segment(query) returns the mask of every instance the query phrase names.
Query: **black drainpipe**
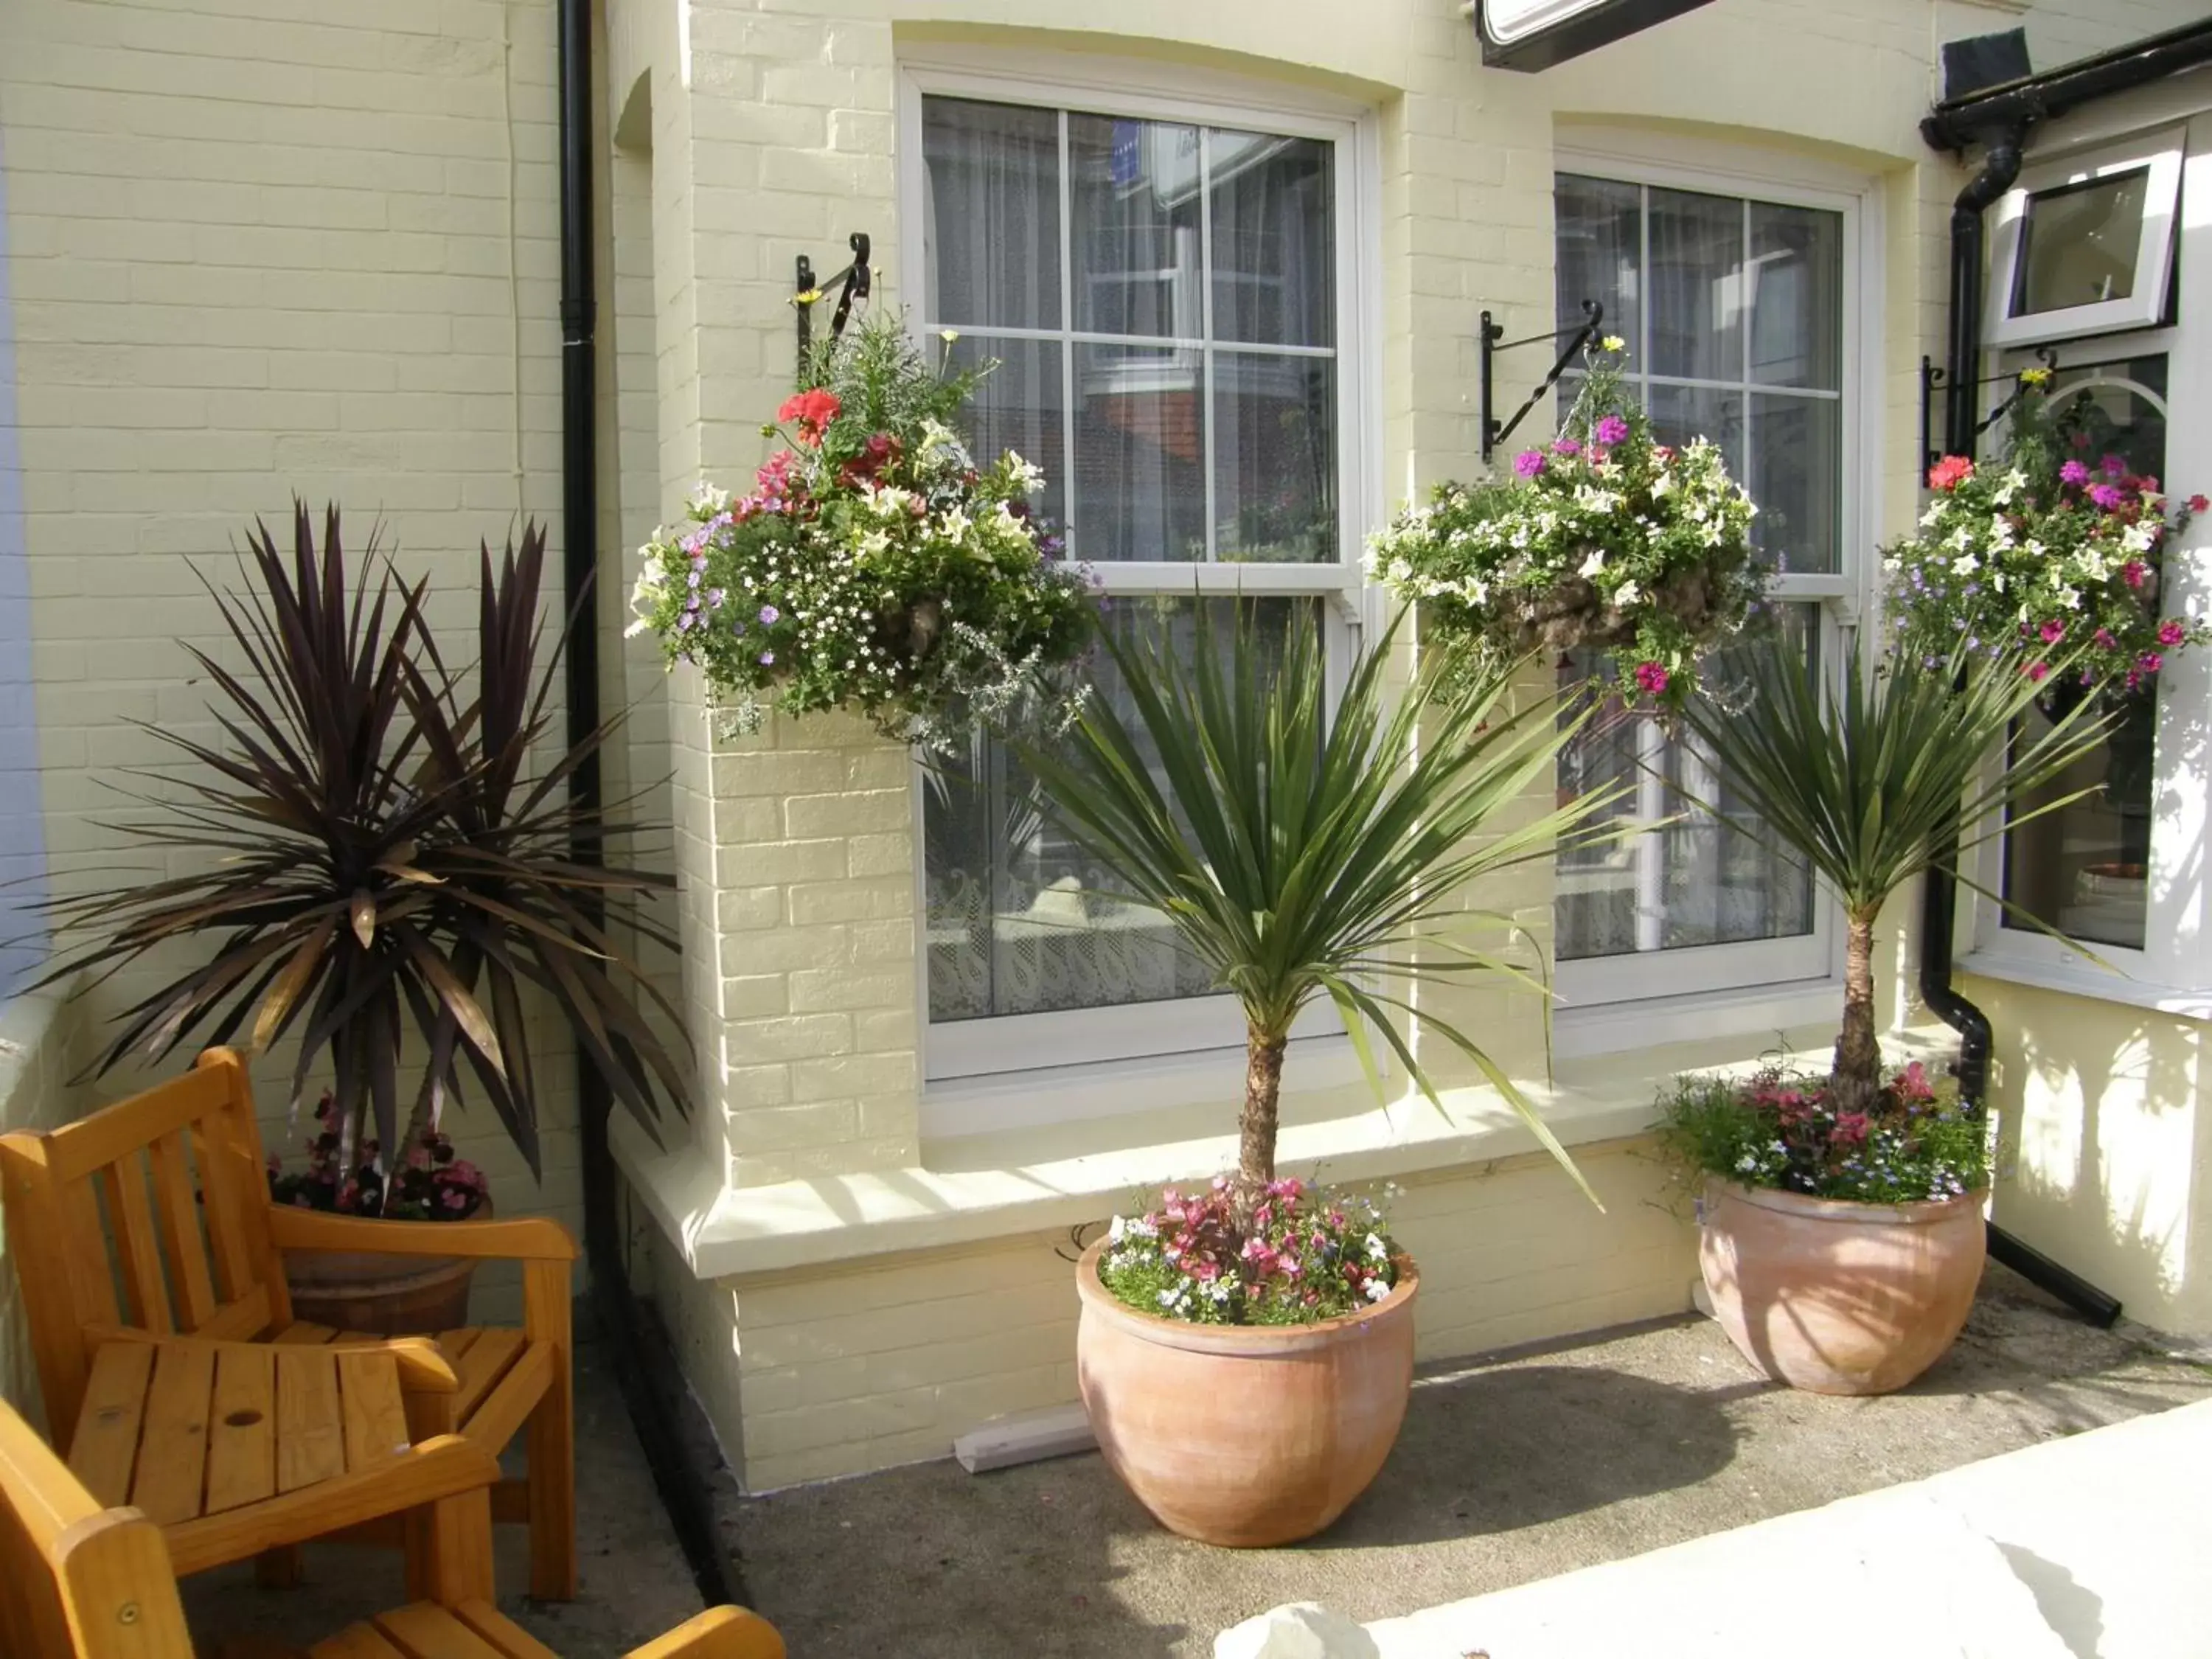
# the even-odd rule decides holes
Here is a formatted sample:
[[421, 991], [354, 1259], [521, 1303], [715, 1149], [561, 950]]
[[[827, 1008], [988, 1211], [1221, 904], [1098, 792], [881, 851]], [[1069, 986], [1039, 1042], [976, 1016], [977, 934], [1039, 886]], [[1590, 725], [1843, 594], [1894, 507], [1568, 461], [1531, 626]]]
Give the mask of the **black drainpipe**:
[[[1950, 322], [1946, 369], [1950, 391], [1945, 423], [1945, 452], [1972, 459], [1976, 450], [1986, 210], [2011, 188], [2020, 171], [2027, 123], [2021, 119], [1991, 137], [1981, 168], [1956, 198], [1951, 222]], [[1986, 1103], [1992, 1034], [1987, 1014], [1956, 990], [1953, 979], [1956, 880], [1951, 870], [1960, 851], [1954, 827], [1944, 857], [1932, 866], [1923, 883], [1919, 989], [1927, 1008], [1959, 1034], [1958, 1073], [1963, 1100], [1978, 1110]], [[2064, 1302], [2099, 1327], [2110, 1327], [2119, 1316], [2121, 1303], [1991, 1222], [1986, 1230], [1990, 1255]]]
[[[562, 371], [563, 594], [566, 617], [566, 729], [570, 747], [586, 742], [601, 724], [599, 669], [599, 621], [594, 598], [598, 562], [595, 328], [592, 198], [594, 88], [591, 59], [592, 0], [560, 0], [557, 18]], [[706, 1605], [745, 1601], [733, 1561], [722, 1547], [698, 1457], [688, 1450], [679, 1423], [684, 1385], [662, 1327], [635, 1304], [623, 1261], [608, 1129], [613, 1101], [605, 1082], [579, 1043], [574, 1054], [582, 1162], [585, 1245], [592, 1309], [654, 1482]], [[593, 753], [571, 774], [568, 795], [577, 818], [571, 832], [571, 856], [580, 864], [600, 863], [604, 852], [594, 826], [602, 798], [599, 758]]]

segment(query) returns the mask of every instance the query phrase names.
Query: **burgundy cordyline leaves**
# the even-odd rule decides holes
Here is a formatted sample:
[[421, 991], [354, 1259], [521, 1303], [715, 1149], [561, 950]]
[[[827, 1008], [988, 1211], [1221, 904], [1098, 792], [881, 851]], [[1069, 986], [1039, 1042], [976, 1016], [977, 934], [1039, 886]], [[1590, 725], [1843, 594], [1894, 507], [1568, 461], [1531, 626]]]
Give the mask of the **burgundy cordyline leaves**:
[[[574, 844], [605, 849], [636, 835], [640, 825], [570, 805], [569, 780], [619, 725], [611, 720], [566, 753], [544, 750], [565, 628], [539, 672], [544, 532], [533, 524], [499, 559], [481, 550], [476, 662], [449, 665], [423, 617], [424, 582], [404, 583], [370, 538], [360, 584], [349, 579], [337, 507], [328, 508], [319, 550], [307, 507], [296, 502], [289, 559], [258, 523], [245, 551], [249, 592], [214, 594], [240, 656], [237, 669], [189, 647], [211, 684], [221, 741], [148, 727], [193, 766], [152, 775], [161, 793], [125, 792], [154, 815], [121, 828], [141, 842], [183, 854], [191, 872], [52, 901], [51, 916], [79, 938], [43, 982], [94, 969], [100, 981], [146, 960], [191, 963], [125, 1009], [95, 1075], [134, 1054], [157, 1060], [183, 1044], [239, 1044], [258, 1053], [297, 1034], [292, 1104], [326, 1062], [336, 1118], [349, 1149], [372, 1133], [384, 1148], [412, 1144], [460, 1088], [465, 1066], [536, 1174], [542, 1149], [525, 1008], [536, 994], [551, 1000], [617, 1097], [652, 1127], [662, 1097], [688, 1110], [687, 1073], [637, 1005], [641, 992], [679, 1030], [678, 1015], [616, 940], [617, 932], [674, 947], [673, 937], [641, 914], [640, 900], [673, 884], [665, 874], [574, 859]], [[402, 1090], [412, 1100], [402, 1134]]]

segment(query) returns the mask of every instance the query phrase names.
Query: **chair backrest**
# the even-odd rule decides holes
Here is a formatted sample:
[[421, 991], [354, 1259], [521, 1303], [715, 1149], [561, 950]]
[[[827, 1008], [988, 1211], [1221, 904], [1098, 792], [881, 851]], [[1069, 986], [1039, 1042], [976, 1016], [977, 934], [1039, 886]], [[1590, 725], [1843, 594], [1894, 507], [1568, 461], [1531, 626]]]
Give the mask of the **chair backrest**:
[[159, 1529], [136, 1509], [103, 1510], [20, 1415], [0, 1401], [0, 1654], [16, 1659], [191, 1659], [192, 1650], [169, 1556]]
[[229, 1049], [209, 1049], [191, 1072], [55, 1130], [0, 1136], [0, 1170], [9, 1255], [16, 1265], [51, 1432], [57, 1445], [70, 1445], [88, 1378], [89, 1345], [115, 1326], [245, 1340], [290, 1323], [290, 1300], [269, 1229], [267, 1179], [250, 1086], [241, 1060]]

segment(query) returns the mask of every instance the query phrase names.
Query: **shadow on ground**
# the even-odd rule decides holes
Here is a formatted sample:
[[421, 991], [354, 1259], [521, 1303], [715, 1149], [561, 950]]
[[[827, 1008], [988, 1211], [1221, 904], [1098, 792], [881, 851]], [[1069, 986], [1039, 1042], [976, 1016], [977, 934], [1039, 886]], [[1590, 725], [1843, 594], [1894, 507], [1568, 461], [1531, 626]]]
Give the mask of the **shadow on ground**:
[[1200, 1659], [1222, 1627], [1286, 1600], [1318, 1599], [1363, 1620], [1382, 1618], [1621, 1557], [1929, 1474], [2029, 1443], [2212, 1395], [2212, 1371], [2164, 1355], [2134, 1336], [2092, 1329], [2003, 1269], [1991, 1268], [1966, 1336], [1950, 1356], [1911, 1390], [1881, 1400], [1832, 1400], [1779, 1389], [1753, 1371], [1711, 1322], [1692, 1319], [1424, 1370], [1398, 1449], [1370, 1492], [1324, 1537], [1293, 1549], [1225, 1553], [1159, 1531], [1093, 1455], [971, 1477], [947, 1461], [742, 1502], [732, 1521], [757, 1606], [783, 1628], [796, 1659]]

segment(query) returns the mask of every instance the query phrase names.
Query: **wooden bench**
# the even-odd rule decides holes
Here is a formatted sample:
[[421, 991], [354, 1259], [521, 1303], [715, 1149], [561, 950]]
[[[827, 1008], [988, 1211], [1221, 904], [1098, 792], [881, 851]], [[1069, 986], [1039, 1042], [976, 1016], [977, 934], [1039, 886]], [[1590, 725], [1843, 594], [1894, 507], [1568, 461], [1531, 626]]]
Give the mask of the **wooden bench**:
[[[569, 1600], [576, 1592], [570, 1315], [574, 1243], [546, 1218], [411, 1224], [339, 1216], [272, 1204], [251, 1088], [240, 1058], [210, 1049], [191, 1072], [56, 1130], [0, 1137], [9, 1249], [17, 1269], [51, 1431], [57, 1444], [86, 1473], [108, 1468], [110, 1484], [93, 1486], [104, 1505], [128, 1498], [167, 1528], [178, 1570], [188, 1572], [262, 1552], [267, 1577], [297, 1577], [296, 1543], [336, 1531], [409, 1542], [401, 1516], [416, 1510], [410, 1589], [440, 1510], [420, 1510], [431, 1498], [531, 1528], [531, 1594]], [[82, 1418], [102, 1348], [118, 1340], [189, 1339], [332, 1351], [327, 1365], [288, 1366], [280, 1351], [273, 1376], [331, 1376], [377, 1348], [395, 1356], [410, 1444], [403, 1457], [415, 1486], [388, 1487], [391, 1471], [361, 1480], [362, 1499], [381, 1486], [394, 1500], [365, 1511], [361, 1504], [321, 1505], [260, 1476], [211, 1483], [205, 1418], [185, 1418], [163, 1460], [149, 1465], [143, 1451], [113, 1486], [113, 1463], [88, 1468], [79, 1451]], [[519, 1261], [524, 1272], [522, 1328], [434, 1333], [434, 1341], [372, 1342], [294, 1320], [283, 1261], [295, 1251], [466, 1256]], [[518, 1433], [526, 1432], [527, 1476], [497, 1480], [496, 1458]], [[236, 1387], [257, 1388], [258, 1365], [235, 1359]], [[487, 1469], [495, 1486], [455, 1497]]]
[[[0, 1655], [14, 1659], [193, 1659], [194, 1653], [162, 1531], [135, 1508], [102, 1507], [15, 1411], [0, 1402]], [[307, 1659], [558, 1659], [555, 1654], [498, 1613], [487, 1597], [421, 1601], [341, 1631], [307, 1649]], [[678, 1629], [633, 1651], [628, 1659], [783, 1659], [785, 1647], [773, 1627], [750, 1613], [727, 1606], [702, 1613]], [[221, 1652], [273, 1656], [294, 1651], [264, 1644]], [[487, 1521], [480, 1547], [490, 1547]]]

